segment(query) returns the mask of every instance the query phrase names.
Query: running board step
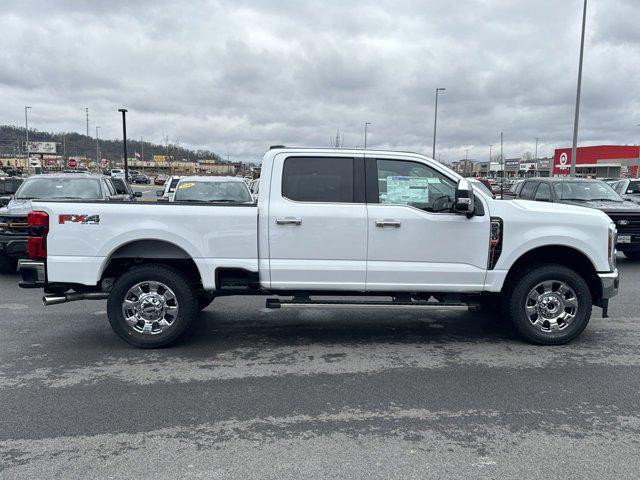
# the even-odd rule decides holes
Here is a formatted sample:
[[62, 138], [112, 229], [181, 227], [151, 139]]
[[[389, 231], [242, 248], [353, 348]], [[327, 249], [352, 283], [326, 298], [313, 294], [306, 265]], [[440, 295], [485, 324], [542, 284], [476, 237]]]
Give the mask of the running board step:
[[270, 298], [266, 300], [266, 308], [272, 309], [287, 308], [340, 308], [357, 309], [361, 308], [404, 309], [450, 310], [464, 311], [479, 310], [481, 305], [473, 303], [456, 303], [434, 302], [411, 302], [389, 301], [366, 301], [334, 300], [282, 300], [275, 298]]

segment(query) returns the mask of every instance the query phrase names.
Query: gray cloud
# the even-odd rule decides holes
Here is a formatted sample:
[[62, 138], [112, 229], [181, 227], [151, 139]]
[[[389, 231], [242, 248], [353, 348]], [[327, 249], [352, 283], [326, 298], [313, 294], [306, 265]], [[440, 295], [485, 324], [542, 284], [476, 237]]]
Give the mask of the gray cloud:
[[[39, 129], [84, 131], [84, 106], [90, 107], [92, 125], [101, 125], [103, 137], [117, 138], [120, 132], [118, 107], [128, 107], [130, 137], [159, 141], [164, 132], [192, 147], [206, 147], [237, 159], [257, 160], [270, 144], [327, 146], [338, 127], [345, 133], [345, 146], [361, 146], [364, 121], [371, 122], [369, 146], [431, 152], [434, 87], [446, 87], [439, 106], [438, 151], [446, 161], [462, 158], [468, 148], [470, 157], [487, 158], [489, 143], [498, 144], [500, 130], [505, 132], [507, 157], [533, 150], [534, 138], [541, 137], [541, 155], [570, 143], [577, 71], [581, 1], [532, 0], [519, 2], [459, 0], [348, 2], [343, 1], [251, 0], [168, 2], [159, 1], [59, 2], [23, 0], [0, 11], [0, 95], [3, 100], [0, 123], [23, 124], [23, 105], [32, 105], [31, 126]], [[580, 143], [637, 143], [640, 138], [640, 30], [636, 27], [637, 8], [633, 0], [592, 0], [589, 7]]]

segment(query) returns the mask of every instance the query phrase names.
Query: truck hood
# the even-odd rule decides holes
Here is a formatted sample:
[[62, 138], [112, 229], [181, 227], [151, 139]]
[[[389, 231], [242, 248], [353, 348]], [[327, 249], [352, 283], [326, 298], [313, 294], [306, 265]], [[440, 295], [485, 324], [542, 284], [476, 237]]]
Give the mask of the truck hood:
[[548, 213], [553, 213], [557, 214], [560, 213], [579, 214], [583, 215], [588, 214], [593, 214], [594, 216], [598, 216], [597, 209], [593, 208], [585, 208], [585, 205], [564, 203], [561, 204], [557, 203], [523, 200], [518, 199], [516, 200], [505, 200], [508, 202], [520, 208], [531, 212]]
[[606, 212], [633, 213], [640, 213], [640, 208], [637, 203], [628, 200], [622, 201], [595, 200], [593, 201], [587, 201], [583, 202], [579, 201], [562, 201], [562, 204], [579, 206], [596, 209]]
[[20, 200], [12, 199], [6, 207], [0, 208], [0, 215], [26, 215], [32, 211], [32, 200]]

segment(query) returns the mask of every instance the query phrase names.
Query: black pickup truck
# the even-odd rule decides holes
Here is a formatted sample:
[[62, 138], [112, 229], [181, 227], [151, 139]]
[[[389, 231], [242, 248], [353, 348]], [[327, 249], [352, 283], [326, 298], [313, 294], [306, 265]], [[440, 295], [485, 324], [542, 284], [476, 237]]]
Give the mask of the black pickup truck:
[[550, 202], [577, 205], [600, 210], [607, 214], [616, 225], [618, 233], [616, 248], [624, 253], [627, 258], [640, 261], [640, 205], [631, 201], [624, 199], [605, 182], [598, 180], [578, 178], [532, 178], [525, 180], [518, 184], [514, 193], [516, 199]]

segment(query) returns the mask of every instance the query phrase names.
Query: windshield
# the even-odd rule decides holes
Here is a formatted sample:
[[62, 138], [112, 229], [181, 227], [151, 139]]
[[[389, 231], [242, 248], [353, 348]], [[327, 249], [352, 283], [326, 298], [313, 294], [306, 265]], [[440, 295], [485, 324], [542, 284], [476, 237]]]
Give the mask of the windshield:
[[222, 182], [200, 181], [187, 181], [178, 185], [174, 199], [176, 201], [213, 202], [232, 202], [237, 203], [252, 202], [252, 198], [246, 185], [244, 182]]
[[180, 178], [173, 178], [169, 186], [169, 192], [174, 192], [178, 183], [180, 180]]
[[102, 198], [100, 185], [98, 179], [84, 178], [59, 178], [31, 177], [25, 181], [16, 193], [16, 199], [59, 199], [63, 198], [76, 199], [100, 199]]
[[618, 201], [622, 201], [622, 199], [610, 186], [603, 182], [599, 181], [593, 181], [591, 182], [560, 182], [553, 185], [556, 196], [562, 200], [585, 201], [601, 200]]

